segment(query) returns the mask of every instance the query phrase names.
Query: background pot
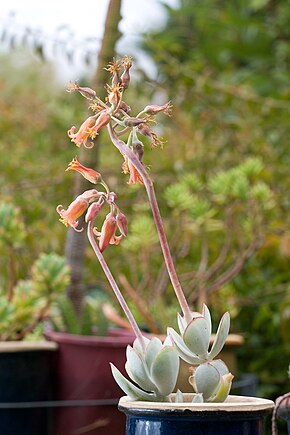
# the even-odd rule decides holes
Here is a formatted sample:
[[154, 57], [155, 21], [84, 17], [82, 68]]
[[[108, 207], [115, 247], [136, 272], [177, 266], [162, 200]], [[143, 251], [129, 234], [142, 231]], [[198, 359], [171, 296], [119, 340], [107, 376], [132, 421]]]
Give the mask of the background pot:
[[[51, 399], [51, 392], [54, 358], [57, 345], [53, 343], [43, 342], [0, 342], [0, 435], [48, 435], [49, 419], [49, 411], [45, 408], [33, 408], [29, 407], [29, 402], [33, 402], [46, 401]], [[14, 408], [12, 404], [8, 409], [3, 408], [10, 403], [17, 403], [20, 408]]]
[[124, 370], [126, 355], [126, 348], [128, 344], [132, 344], [135, 338], [130, 332], [121, 330], [110, 330], [109, 335], [105, 337], [89, 336], [81, 336], [50, 331], [45, 333], [47, 338], [56, 342], [59, 348], [57, 358], [55, 378], [56, 384], [55, 399], [61, 401], [67, 400], [80, 401], [96, 400], [100, 402], [95, 406], [83, 406], [79, 404], [74, 407], [60, 407], [55, 409], [53, 417], [54, 435], [74, 435], [86, 433], [92, 435], [125, 434], [125, 417], [117, 408], [118, 400], [123, 393], [114, 380], [112, 376], [109, 362], [113, 363], [122, 371]]
[[121, 398], [119, 404], [119, 409], [126, 414], [127, 419], [126, 430], [126, 435], [134, 435], [146, 433], [146, 435], [155, 435], [160, 433], [168, 435], [232, 435], [264, 435], [264, 423], [265, 417], [271, 413], [275, 404], [270, 400], [241, 396], [229, 396], [225, 403], [201, 403], [195, 404], [191, 403], [193, 394], [184, 394], [186, 403], [167, 403], [145, 402], [133, 401], [127, 396]]

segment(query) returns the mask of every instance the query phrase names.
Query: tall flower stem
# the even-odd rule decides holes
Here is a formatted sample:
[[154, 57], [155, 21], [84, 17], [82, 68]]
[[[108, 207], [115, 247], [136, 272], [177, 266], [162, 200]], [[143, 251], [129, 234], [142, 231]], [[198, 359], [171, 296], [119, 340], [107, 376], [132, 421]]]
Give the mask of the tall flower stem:
[[142, 334], [128, 306], [114, 278], [100, 250], [95, 240], [93, 232], [93, 223], [90, 221], [88, 224], [87, 232], [89, 241], [100, 264], [108, 280], [121, 307], [126, 315], [131, 326], [135, 334], [141, 345], [144, 352], [145, 352], [145, 345]]
[[191, 313], [178, 278], [170, 251], [158, 205], [153, 184], [144, 166], [133, 152], [122, 140], [118, 138], [111, 124], [108, 124], [108, 130], [112, 141], [115, 146], [120, 152], [124, 156], [131, 160], [131, 161], [141, 176], [147, 193], [153, 216], [158, 234], [161, 247], [170, 279], [186, 321], [189, 323], [191, 319]]

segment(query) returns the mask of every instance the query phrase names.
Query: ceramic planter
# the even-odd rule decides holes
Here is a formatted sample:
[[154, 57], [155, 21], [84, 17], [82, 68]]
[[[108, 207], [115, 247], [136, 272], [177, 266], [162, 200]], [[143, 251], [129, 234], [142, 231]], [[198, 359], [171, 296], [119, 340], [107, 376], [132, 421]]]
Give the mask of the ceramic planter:
[[51, 399], [51, 389], [55, 352], [58, 346], [54, 343], [40, 342], [0, 342], [0, 435], [48, 435], [49, 420], [49, 413], [47, 409], [43, 408], [34, 408], [29, 406], [29, 402], [37, 402], [46, 401]]
[[126, 358], [126, 347], [134, 341], [135, 337], [132, 333], [125, 330], [111, 330], [108, 336], [104, 337], [92, 336], [81, 336], [50, 331], [45, 334], [47, 338], [56, 342], [59, 348], [57, 359], [55, 379], [56, 383], [55, 400], [84, 401], [94, 400], [111, 402], [107, 404], [91, 406], [60, 407], [55, 409], [53, 419], [54, 435], [70, 435], [80, 433], [87, 433], [91, 435], [125, 434], [125, 416], [118, 411], [117, 404], [123, 393], [114, 380], [111, 371], [109, 363], [112, 362], [119, 367], [124, 367]]
[[238, 396], [229, 396], [225, 403], [191, 403], [193, 394], [184, 394], [186, 403], [164, 403], [133, 401], [127, 396], [121, 398], [119, 404], [119, 410], [126, 414], [127, 421], [126, 426], [126, 435], [220, 435], [264, 435], [264, 421], [266, 416], [272, 413], [274, 405], [272, 401], [258, 398]]

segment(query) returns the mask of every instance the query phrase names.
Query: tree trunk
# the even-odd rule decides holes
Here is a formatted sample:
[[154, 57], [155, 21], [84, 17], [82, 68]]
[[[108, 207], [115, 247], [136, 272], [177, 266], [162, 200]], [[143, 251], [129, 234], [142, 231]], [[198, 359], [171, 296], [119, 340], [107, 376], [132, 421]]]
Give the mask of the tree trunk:
[[[103, 99], [105, 96], [105, 85], [108, 79], [108, 74], [104, 69], [114, 56], [116, 44], [121, 34], [118, 29], [119, 23], [121, 19], [121, 0], [110, 0], [107, 13], [103, 38], [98, 57], [97, 72], [93, 81], [93, 87], [96, 91], [98, 96]], [[66, 241], [65, 254], [68, 262], [71, 268], [71, 283], [67, 290], [67, 294], [73, 304], [77, 314], [81, 316], [82, 304], [85, 293], [85, 287], [83, 282], [84, 262], [85, 247], [87, 242], [86, 239], [86, 230], [80, 233], [76, 232], [70, 227], [68, 233]], [[95, 139], [95, 147], [91, 150], [81, 148], [79, 156], [79, 159], [83, 165], [95, 168], [98, 166], [98, 149], [100, 145], [101, 134]], [[87, 182], [81, 175], [75, 173], [74, 198], [84, 191], [92, 188], [92, 185]], [[80, 218], [80, 227], [84, 225], [84, 220]]]

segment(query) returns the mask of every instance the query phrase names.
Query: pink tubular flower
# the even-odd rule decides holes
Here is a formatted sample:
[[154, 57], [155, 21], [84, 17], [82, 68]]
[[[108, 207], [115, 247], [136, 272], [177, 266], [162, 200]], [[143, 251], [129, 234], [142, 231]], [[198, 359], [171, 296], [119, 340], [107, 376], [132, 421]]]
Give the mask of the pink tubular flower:
[[102, 253], [110, 243], [111, 244], [118, 245], [120, 241], [124, 236], [122, 233], [120, 236], [116, 236], [116, 231], [118, 227], [116, 217], [111, 213], [109, 213], [106, 217], [106, 218], [103, 224], [101, 231], [96, 233], [98, 237], [99, 243], [99, 248]]
[[87, 223], [91, 221], [92, 222], [93, 222], [99, 213], [104, 204], [105, 204], [104, 201], [102, 202], [95, 202], [90, 205], [87, 211], [85, 218], [85, 222]]
[[83, 145], [89, 148], [86, 144], [89, 137], [94, 138], [95, 138], [96, 134], [96, 133], [93, 129], [94, 125], [95, 127], [96, 121], [95, 116], [89, 116], [83, 123], [79, 129], [77, 133], [75, 133], [75, 126], [71, 127], [71, 128], [68, 132], [68, 136], [70, 137], [72, 142], [74, 142], [79, 148], [82, 144]]
[[73, 170], [74, 170], [80, 173], [85, 178], [89, 181], [94, 184], [97, 184], [102, 178], [101, 174], [98, 172], [92, 169], [86, 167], [79, 163], [79, 162], [76, 156], [69, 164], [66, 170], [66, 171]]
[[126, 216], [121, 212], [119, 210], [116, 216], [117, 225], [120, 231], [123, 236], [127, 236], [128, 232], [128, 224]]
[[91, 189], [78, 196], [69, 206], [66, 211], [61, 204], [57, 206], [56, 210], [59, 214], [61, 218], [60, 221], [66, 226], [70, 225], [75, 231], [79, 232], [83, 231], [83, 228], [77, 230], [78, 222], [78, 218], [83, 215], [83, 214], [88, 208], [90, 203], [98, 199], [101, 194], [95, 189]]
[[94, 137], [97, 135], [100, 129], [107, 125], [110, 119], [110, 114], [105, 110], [101, 112], [93, 128], [92, 129], [95, 135]]
[[129, 158], [127, 161], [128, 169], [130, 174], [130, 178], [129, 179], [128, 184], [138, 184], [136, 183], [144, 184], [141, 176]]
[[62, 205], [58, 205], [56, 209], [60, 216], [61, 217], [60, 222], [61, 222], [66, 226], [70, 225], [71, 227], [75, 229], [75, 231], [79, 232], [83, 231], [83, 228], [79, 229], [77, 229], [78, 224], [78, 220], [77, 220], [87, 209], [89, 205], [89, 201], [87, 199], [83, 198], [79, 195], [69, 206], [66, 211]]

